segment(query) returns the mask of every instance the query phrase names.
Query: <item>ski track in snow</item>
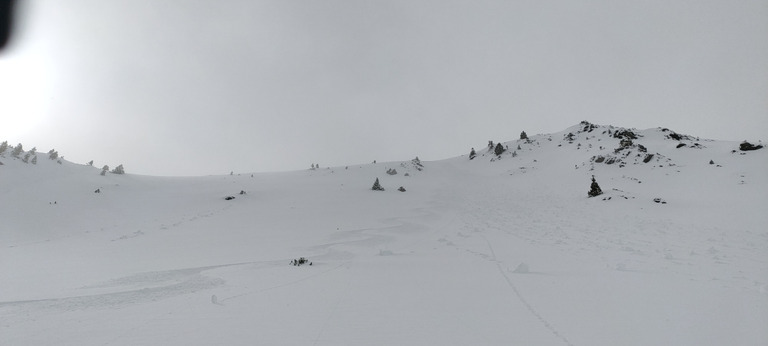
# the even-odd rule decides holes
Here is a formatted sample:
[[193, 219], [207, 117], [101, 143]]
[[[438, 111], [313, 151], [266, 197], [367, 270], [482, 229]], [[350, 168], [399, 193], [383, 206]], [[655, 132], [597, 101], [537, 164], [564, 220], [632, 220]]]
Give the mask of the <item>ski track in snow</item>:
[[[276, 261], [259, 261], [255, 262], [249, 262], [180, 269], [164, 271], [142, 273], [113, 280], [99, 284], [84, 286], [79, 289], [87, 290], [115, 288], [119, 290], [114, 292], [68, 297], [0, 302], [0, 308], [14, 308], [70, 311], [105, 308], [150, 302], [177, 296], [215, 288], [224, 284], [224, 280], [216, 277], [203, 275], [204, 272], [220, 268], [257, 264], [262, 265], [276, 265]], [[140, 287], [140, 288], [125, 290], [124, 287]]]
[[275, 289], [282, 288], [312, 279], [316, 277], [324, 275], [332, 271], [336, 270], [349, 264], [351, 262], [347, 261], [336, 266], [317, 273], [302, 277], [302, 278], [290, 281], [273, 286], [256, 290], [250, 291], [246, 293], [239, 294], [232, 296], [219, 300], [220, 305], [225, 305], [224, 303], [228, 301], [233, 300], [244, 297], [250, 295], [261, 293]]
[[[529, 313], [539, 321], [543, 327], [550, 331], [553, 336], [562, 341], [565, 345], [574, 346], [572, 342], [536, 309], [525, 297], [506, 272], [511, 272], [497, 256], [491, 243], [484, 234], [489, 231], [500, 231], [514, 239], [532, 244], [536, 243], [533, 239], [508, 230], [508, 226], [512, 224], [495, 205], [490, 205], [482, 200], [463, 200], [467, 204], [476, 206], [476, 212], [456, 217], [461, 229], [470, 230], [469, 236], [459, 231], [457, 235], [464, 238], [471, 238], [473, 234], [482, 238], [487, 246], [488, 254], [483, 253], [462, 247], [444, 238], [439, 239], [447, 245], [461, 248], [467, 252], [478, 256], [484, 260], [492, 263], [519, 301], [525, 306]], [[468, 196], [467, 192], [459, 192], [458, 195]], [[437, 199], [452, 200], [448, 196]], [[506, 204], [505, 209], [515, 209]], [[515, 206], [518, 201], [510, 201]], [[493, 223], [488, 220], [495, 220]]]
[[528, 302], [511, 279], [506, 273], [510, 271], [508, 268], [503, 268], [503, 263], [497, 260], [495, 252], [490, 242], [487, 238], [483, 237], [485, 240], [491, 253], [490, 261], [494, 262], [498, 270], [515, 294], [516, 297], [526, 306], [527, 310], [541, 322], [545, 328], [551, 331], [554, 336], [562, 340], [566, 345], [573, 346], [573, 344], [545, 318]]

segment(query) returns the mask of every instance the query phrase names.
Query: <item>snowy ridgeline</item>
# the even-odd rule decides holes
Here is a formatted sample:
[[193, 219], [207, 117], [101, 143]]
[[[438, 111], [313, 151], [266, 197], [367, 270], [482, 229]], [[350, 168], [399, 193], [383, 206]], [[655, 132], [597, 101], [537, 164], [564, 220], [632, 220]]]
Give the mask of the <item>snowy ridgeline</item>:
[[768, 343], [768, 214], [762, 210], [768, 201], [768, 152], [759, 141], [735, 142], [706, 140], [664, 129], [635, 130], [583, 122], [558, 133], [530, 136], [473, 149], [471, 154], [434, 162], [416, 160], [335, 167], [294, 172], [186, 178], [167, 178], [101, 173], [105, 169], [54, 158], [8, 145], [0, 155], [0, 283], [0, 345], [270, 344], [313, 345], [365, 344], [706, 345], [763, 345]]

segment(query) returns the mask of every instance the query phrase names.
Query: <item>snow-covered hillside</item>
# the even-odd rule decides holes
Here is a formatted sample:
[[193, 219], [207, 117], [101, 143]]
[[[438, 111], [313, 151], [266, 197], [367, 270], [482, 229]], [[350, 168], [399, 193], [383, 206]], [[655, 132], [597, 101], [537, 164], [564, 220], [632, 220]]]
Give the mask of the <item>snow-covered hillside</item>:
[[[693, 345], [766, 345], [768, 336], [768, 150], [740, 151], [740, 143], [702, 139], [661, 129], [636, 130], [582, 123], [561, 132], [501, 143], [505, 151], [497, 156], [491, 147], [475, 147], [476, 153], [428, 163], [411, 160], [279, 173], [177, 178], [111, 174], [90, 166], [48, 159], [43, 153], [34, 165], [4, 152], [0, 158], [0, 345]], [[604, 194], [587, 198], [593, 175]], [[305, 256], [313, 265], [293, 266], [290, 261]], [[385, 191], [370, 190], [377, 177]]]

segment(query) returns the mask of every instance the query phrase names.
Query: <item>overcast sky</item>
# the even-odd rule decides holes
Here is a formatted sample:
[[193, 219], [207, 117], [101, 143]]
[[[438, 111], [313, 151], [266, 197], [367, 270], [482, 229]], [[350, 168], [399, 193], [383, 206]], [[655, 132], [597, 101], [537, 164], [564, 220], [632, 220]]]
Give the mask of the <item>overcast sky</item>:
[[313, 162], [325, 166], [412, 159], [435, 160], [456, 156], [494, 141], [514, 140], [524, 130], [529, 134], [558, 132], [581, 121], [636, 128], [667, 127], [679, 132], [714, 139], [739, 140], [768, 140], [768, 0], [531, 1], [505, 0], [494, 1], [234, 0], [21, 0], [14, 38], [0, 56], [0, 139], [45, 151], [54, 148], [69, 161], [84, 163], [94, 159], [96, 166], [124, 164], [127, 173], [158, 175], [201, 175], [307, 169]]

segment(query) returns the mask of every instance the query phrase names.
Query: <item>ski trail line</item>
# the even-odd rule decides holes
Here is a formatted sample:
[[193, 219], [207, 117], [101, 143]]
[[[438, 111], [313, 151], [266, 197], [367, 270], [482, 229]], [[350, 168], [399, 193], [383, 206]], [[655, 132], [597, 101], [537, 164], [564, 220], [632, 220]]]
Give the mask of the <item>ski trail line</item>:
[[340, 264], [334, 267], [315, 274], [304, 277], [303, 278], [291, 281], [278, 285], [257, 290], [236, 295], [223, 299], [219, 300], [219, 303], [223, 303], [229, 300], [238, 298], [249, 295], [263, 292], [287, 286], [313, 278], [327, 273], [338, 269], [347, 264], [351, 262], [349, 261]]
[[567, 346], [575, 346], [534, 308], [524, 297], [516, 286], [505, 272], [501, 262], [497, 260], [494, 250], [490, 242], [485, 236], [483, 236], [491, 253], [492, 260], [496, 265], [499, 272], [504, 278], [519, 300], [526, 306], [527, 310], [541, 322], [544, 326], [546, 328], [551, 331], [553, 335], [562, 340]]
[[[349, 278], [346, 283], [345, 294], [339, 296], [339, 297], [333, 305], [313, 342], [313, 346], [316, 346], [325, 332], [326, 329], [331, 321], [331, 317], [335, 314], [338, 308], [342, 301], [346, 298], [349, 291], [349, 288], [351, 284], [351, 278]], [[339, 267], [333, 268], [335, 269]]]

